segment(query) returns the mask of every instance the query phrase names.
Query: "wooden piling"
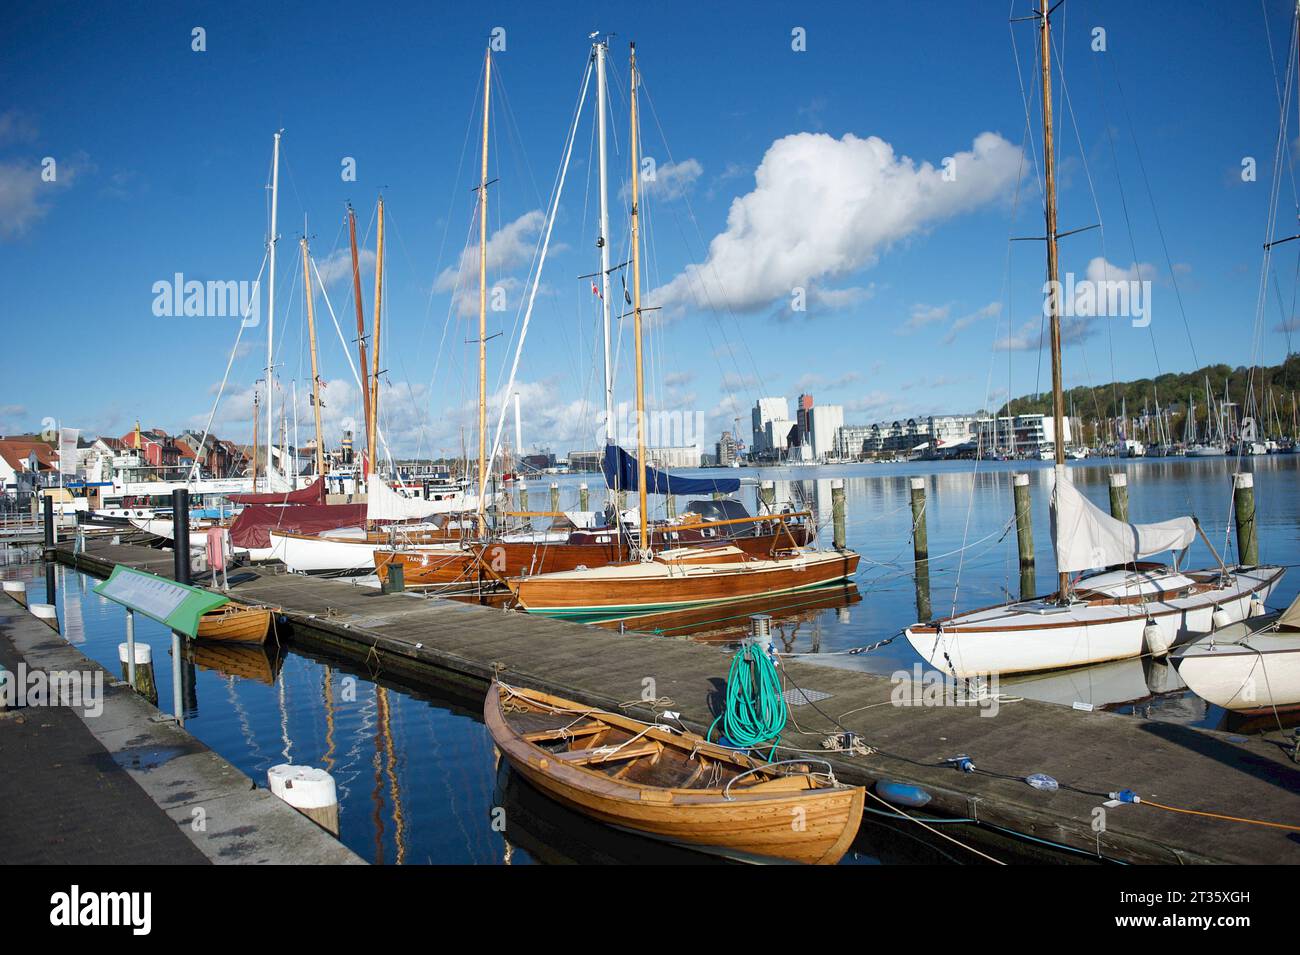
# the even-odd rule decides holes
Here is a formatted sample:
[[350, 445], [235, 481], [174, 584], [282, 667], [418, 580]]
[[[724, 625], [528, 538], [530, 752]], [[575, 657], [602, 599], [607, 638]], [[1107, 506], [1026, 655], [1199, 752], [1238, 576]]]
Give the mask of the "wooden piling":
[[774, 481], [766, 480], [760, 483], [758, 494], [759, 508], [759, 513], [773, 513], [775, 510], [775, 502], [776, 494]]
[[1109, 494], [1111, 517], [1128, 524], [1129, 506], [1127, 476], [1126, 472], [1116, 472], [1109, 475]]
[[843, 479], [833, 479], [831, 485], [833, 528], [833, 545], [838, 551], [846, 548], [846, 521], [845, 488]]
[[1256, 512], [1253, 485], [1253, 474], [1249, 472], [1239, 472], [1233, 476], [1233, 489], [1234, 507], [1237, 535], [1238, 562], [1243, 566], [1256, 566], [1259, 562], [1259, 553], [1256, 520]]
[[584, 512], [589, 510], [589, 488], [587, 483], [584, 482], [579, 485], [579, 510]]
[[911, 508], [913, 524], [914, 559], [918, 564], [928, 560], [928, 539], [925, 509], [926, 505], [926, 497], [925, 482], [923, 478], [910, 478], [911, 496]]
[[526, 513], [529, 509], [528, 502], [528, 489], [526, 481], [520, 480], [518, 487], [519, 493], [519, 510]]
[[1035, 559], [1032, 526], [1032, 513], [1030, 501], [1029, 476], [1026, 472], [1013, 475], [1013, 496], [1019, 558], [1019, 565], [1023, 573], [1026, 568], [1033, 570]]
[[675, 496], [670, 494], [666, 496], [666, 512], [669, 519], [675, 519], [677, 515], [677, 509], [675, 501]]
[[550, 509], [552, 513], [556, 513], [560, 511], [559, 503], [560, 499], [559, 484], [554, 482], [550, 484], [549, 493]]

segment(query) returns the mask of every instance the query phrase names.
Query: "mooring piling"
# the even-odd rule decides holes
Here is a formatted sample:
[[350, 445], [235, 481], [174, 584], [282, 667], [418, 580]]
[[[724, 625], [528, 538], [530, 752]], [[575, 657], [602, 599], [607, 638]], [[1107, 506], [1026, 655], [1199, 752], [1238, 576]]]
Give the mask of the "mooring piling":
[[775, 482], [771, 480], [765, 480], [760, 483], [758, 493], [759, 513], [773, 513], [775, 510], [775, 500], [776, 496], [775, 487]]
[[1237, 472], [1233, 477], [1234, 510], [1237, 534], [1238, 563], [1244, 566], [1256, 566], [1259, 562], [1259, 553], [1256, 522], [1256, 512], [1253, 485], [1253, 474], [1249, 472]]
[[553, 513], [559, 513], [560, 492], [558, 483], [552, 482], [549, 488], [550, 511]]
[[1032, 511], [1030, 502], [1029, 477], [1028, 473], [1018, 473], [1013, 476], [1013, 492], [1019, 561], [1022, 572], [1027, 568], [1033, 569], [1035, 562], [1032, 523]]
[[1128, 523], [1129, 515], [1129, 500], [1127, 480], [1127, 474], [1123, 472], [1114, 472], [1109, 475], [1109, 496], [1111, 516], [1121, 522]]
[[928, 540], [926, 518], [926, 497], [925, 482], [923, 478], [910, 478], [911, 509], [913, 525], [914, 559], [918, 565], [928, 560]]
[[844, 550], [846, 546], [846, 519], [845, 488], [844, 479], [833, 479], [831, 483], [832, 512], [833, 520], [833, 546], [838, 550]]
[[579, 510], [585, 512], [589, 510], [589, 488], [587, 483], [585, 482], [579, 484], [578, 494], [579, 498]]

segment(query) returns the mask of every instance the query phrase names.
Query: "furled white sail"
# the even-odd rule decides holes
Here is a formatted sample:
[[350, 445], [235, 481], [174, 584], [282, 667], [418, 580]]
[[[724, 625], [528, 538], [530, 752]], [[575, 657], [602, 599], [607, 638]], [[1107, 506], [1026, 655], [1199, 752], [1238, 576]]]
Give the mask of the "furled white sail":
[[[477, 510], [477, 496], [466, 494], [450, 494], [442, 496], [438, 501], [407, 497], [394, 490], [377, 477], [372, 477], [367, 494], [367, 521], [407, 521], [418, 520], [440, 514], [467, 513]], [[499, 501], [501, 496], [497, 495], [495, 500]]]
[[1190, 516], [1149, 524], [1129, 524], [1116, 520], [1084, 497], [1059, 470], [1051, 498], [1053, 514], [1052, 529], [1058, 572], [1074, 572], [1127, 563], [1165, 551], [1186, 549], [1196, 537], [1195, 525]]

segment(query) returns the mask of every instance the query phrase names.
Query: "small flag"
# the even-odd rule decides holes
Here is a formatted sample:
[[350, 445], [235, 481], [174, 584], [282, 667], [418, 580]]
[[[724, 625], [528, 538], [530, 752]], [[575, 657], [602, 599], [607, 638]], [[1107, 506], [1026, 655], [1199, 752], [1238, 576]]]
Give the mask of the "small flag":
[[596, 284], [593, 281], [591, 286], [592, 290], [592, 293], [598, 297], [602, 297], [601, 296], [600, 292]]

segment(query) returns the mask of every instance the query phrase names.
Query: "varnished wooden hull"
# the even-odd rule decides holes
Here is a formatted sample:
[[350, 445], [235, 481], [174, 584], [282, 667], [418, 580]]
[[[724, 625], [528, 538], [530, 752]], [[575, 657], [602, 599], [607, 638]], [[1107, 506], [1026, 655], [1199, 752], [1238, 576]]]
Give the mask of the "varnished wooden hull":
[[687, 565], [666, 572], [658, 564], [609, 566], [607, 574], [560, 573], [513, 579], [508, 583], [523, 608], [529, 612], [557, 616], [623, 615], [680, 609], [699, 605], [736, 602], [814, 588], [853, 576], [861, 559], [855, 552], [830, 552], [808, 555], [804, 559], [754, 560], [739, 563]]
[[[494, 574], [501, 577], [520, 577], [575, 570], [581, 567], [598, 567], [629, 559], [626, 545], [621, 545], [614, 534], [607, 543], [575, 543], [493, 542], [484, 547], [483, 557]], [[472, 552], [451, 548], [396, 550], [376, 550], [373, 556], [376, 572], [382, 579], [390, 562], [399, 561], [404, 569], [404, 580], [407, 585], [451, 585], [476, 582], [481, 570]], [[782, 531], [748, 537], [718, 538], [752, 556], [765, 557], [776, 547], [790, 546], [790, 538]], [[803, 545], [808, 538], [807, 531], [800, 525], [790, 528], [794, 540]], [[655, 534], [656, 540], [662, 539], [663, 534]], [[483, 569], [484, 576], [492, 577]]]
[[231, 604], [202, 616], [196, 635], [197, 639], [244, 644], [260, 644], [264, 643], [271, 627], [272, 613], [270, 609]]
[[[749, 861], [779, 861], [834, 865], [850, 847], [860, 824], [865, 791], [803, 773], [787, 776], [693, 735], [685, 736], [532, 691], [508, 690], [494, 682], [485, 701], [485, 722], [498, 748], [514, 770], [536, 788], [570, 808], [609, 825], [681, 845]], [[502, 706], [517, 707], [523, 696], [568, 709], [558, 725], [598, 722], [613, 729], [612, 741], [632, 737], [637, 744], [657, 751], [657, 755], [620, 763], [616, 752], [602, 769], [580, 764], [586, 737], [574, 736], [549, 749], [526, 737], [518, 723], [533, 716], [545, 719], [546, 712], [521, 714]], [[697, 777], [733, 781], [729, 794], [720, 783], [706, 787], [655, 785], [654, 777], [693, 774]]]

